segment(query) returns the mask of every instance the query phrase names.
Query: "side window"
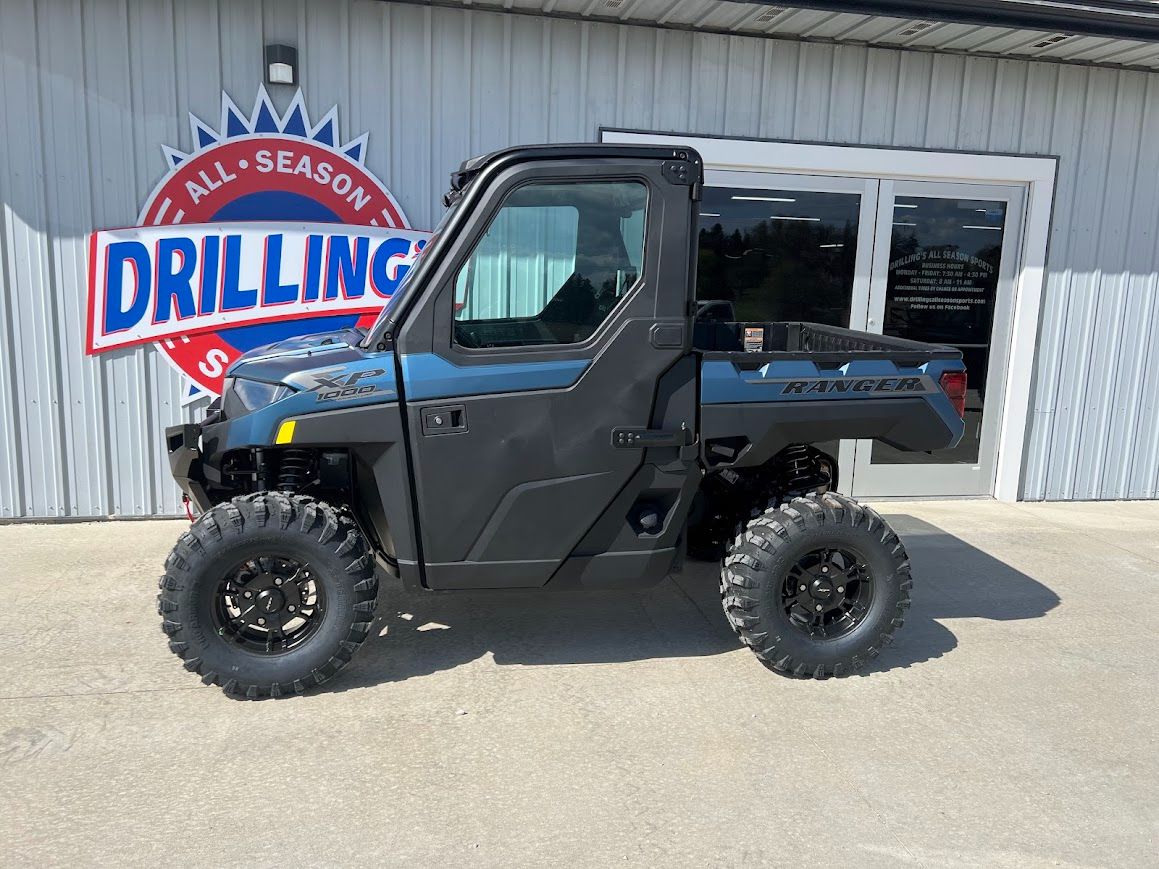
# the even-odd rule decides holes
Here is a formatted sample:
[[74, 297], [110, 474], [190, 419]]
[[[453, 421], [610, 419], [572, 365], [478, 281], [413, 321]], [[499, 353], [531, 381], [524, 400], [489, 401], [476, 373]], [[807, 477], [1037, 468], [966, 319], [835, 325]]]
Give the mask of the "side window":
[[454, 298], [454, 342], [465, 349], [570, 344], [587, 340], [635, 284], [642, 268], [647, 190], [643, 182], [606, 182], [532, 183], [512, 191], [456, 276]]

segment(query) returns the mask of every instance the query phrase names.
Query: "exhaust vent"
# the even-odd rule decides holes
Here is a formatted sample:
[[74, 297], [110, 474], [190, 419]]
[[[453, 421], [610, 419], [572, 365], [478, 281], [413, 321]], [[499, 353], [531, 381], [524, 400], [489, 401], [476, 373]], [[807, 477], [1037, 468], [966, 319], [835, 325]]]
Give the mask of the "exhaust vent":
[[786, 7], [772, 6], [767, 9], [754, 19], [754, 24], [766, 24], [771, 22], [786, 11]]
[[910, 37], [918, 35], [933, 27], [935, 22], [929, 21], [917, 21], [908, 25], [897, 34], [901, 37]]
[[1073, 35], [1065, 34], [1056, 34], [1033, 44], [1032, 48], [1039, 49], [1049, 48], [1071, 39]]

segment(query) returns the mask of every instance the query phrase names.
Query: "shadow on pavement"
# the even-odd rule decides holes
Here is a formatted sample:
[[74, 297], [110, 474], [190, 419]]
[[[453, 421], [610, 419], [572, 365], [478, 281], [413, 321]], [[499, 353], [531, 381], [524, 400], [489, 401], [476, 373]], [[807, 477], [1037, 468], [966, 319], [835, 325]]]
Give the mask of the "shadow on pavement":
[[1034, 578], [928, 522], [905, 514], [887, 514], [886, 518], [901, 537], [910, 556], [915, 582], [909, 614], [895, 641], [863, 672], [870, 673], [908, 666], [940, 657], [958, 646], [957, 637], [940, 620], [971, 618], [1005, 621], [1040, 618], [1061, 602], [1055, 592]]
[[[339, 690], [413, 678], [466, 664], [490, 653], [498, 665], [546, 665], [624, 662], [670, 657], [693, 657], [719, 654], [740, 648], [719, 607], [716, 565], [689, 561], [681, 575], [643, 592], [555, 592], [543, 589], [439, 593], [406, 593], [397, 581], [384, 582], [372, 636], [333, 689]], [[878, 672], [914, 665], [945, 655], [959, 645], [955, 634], [939, 620], [977, 618], [1001, 621], [1040, 618], [1059, 603], [1059, 597], [1045, 585], [930, 523], [905, 515], [888, 516], [907, 546], [916, 579], [912, 607], [897, 640], [864, 672]]]

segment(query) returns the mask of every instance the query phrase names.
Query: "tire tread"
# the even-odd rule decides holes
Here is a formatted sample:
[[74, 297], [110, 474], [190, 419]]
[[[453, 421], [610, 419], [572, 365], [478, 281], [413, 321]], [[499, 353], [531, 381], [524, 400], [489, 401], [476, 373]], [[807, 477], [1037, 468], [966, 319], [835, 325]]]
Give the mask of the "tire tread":
[[241, 536], [250, 523], [261, 529], [275, 519], [279, 528], [292, 534], [307, 534], [345, 561], [345, 580], [351, 582], [355, 600], [347, 633], [327, 662], [290, 684], [295, 695], [334, 676], [350, 659], [368, 635], [377, 601], [378, 584], [374, 558], [355, 520], [344, 511], [318, 499], [279, 492], [258, 492], [218, 504], [201, 516], [191, 529], [182, 535], [167, 558], [158, 585], [157, 603], [164, 633], [170, 638], [169, 647], [183, 662], [183, 667], [199, 676], [205, 685], [218, 685], [229, 695], [247, 700], [285, 696], [287, 686], [282, 682], [263, 683], [223, 677], [214, 670], [206, 668], [179, 617], [183, 598], [181, 593], [194, 581], [197, 563], [208, 554], [208, 544], [225, 540], [224, 528], [230, 536]]
[[[722, 604], [727, 620], [744, 645], [748, 646], [763, 664], [776, 672], [796, 677], [821, 679], [846, 676], [860, 670], [893, 641], [895, 632], [904, 624], [905, 611], [909, 608], [912, 583], [909, 560], [903, 545], [888, 523], [874, 510], [838, 493], [828, 492], [794, 498], [779, 506], [773, 504], [739, 530], [722, 563], [720, 589]], [[860, 654], [850, 654], [833, 663], [815, 663], [797, 659], [780, 645], [779, 625], [768, 624], [760, 614], [758, 603], [766, 594], [779, 594], [780, 577], [771, 572], [772, 556], [806, 532], [823, 528], [828, 525], [858, 529], [877, 542], [891, 555], [898, 588], [898, 598], [893, 613], [882, 619], [879, 629]]]

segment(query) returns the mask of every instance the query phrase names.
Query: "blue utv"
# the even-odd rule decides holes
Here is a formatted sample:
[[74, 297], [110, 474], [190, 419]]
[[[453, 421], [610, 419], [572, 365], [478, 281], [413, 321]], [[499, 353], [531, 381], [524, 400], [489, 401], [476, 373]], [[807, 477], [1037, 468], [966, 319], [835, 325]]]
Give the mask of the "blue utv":
[[504, 588], [599, 589], [647, 586], [680, 568], [686, 554], [722, 559], [720, 589], [725, 615], [744, 644], [775, 672], [818, 678], [850, 674], [878, 654], [902, 624], [912, 585], [905, 547], [879, 514], [838, 493], [837, 460], [816, 445], [842, 438], [879, 438], [908, 451], [946, 448], [961, 438], [965, 372], [958, 350], [802, 322], [735, 322], [727, 303], [696, 303], [697, 223], [703, 163], [691, 147], [561, 145], [512, 148], [470, 160], [453, 173], [445, 216], [428, 247], [372, 328], [289, 340], [246, 354], [230, 368], [222, 396], [202, 421], [165, 431], [173, 476], [201, 514], [168, 556], [157, 602], [170, 647], [201, 680], [247, 699], [299, 693], [334, 677], [369, 634], [384, 572], [421, 591]]

